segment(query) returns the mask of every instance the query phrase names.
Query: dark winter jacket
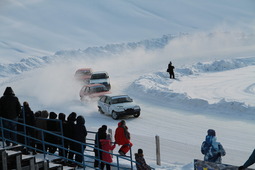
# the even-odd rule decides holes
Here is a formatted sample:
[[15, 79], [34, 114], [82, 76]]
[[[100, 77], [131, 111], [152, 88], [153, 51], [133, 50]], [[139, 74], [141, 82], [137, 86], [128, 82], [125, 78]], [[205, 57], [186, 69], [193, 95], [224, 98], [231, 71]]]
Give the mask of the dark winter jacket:
[[66, 119], [65, 121], [66, 115], [64, 113], [60, 113], [59, 112], [58, 119], [62, 121], [61, 123], [62, 125], [63, 136], [65, 136], [66, 138], [67, 129], [66, 125], [67, 123]]
[[[29, 106], [30, 105], [26, 102], [24, 102], [23, 107], [23, 112], [25, 113], [23, 113], [25, 117], [25, 121], [24, 119], [25, 124], [33, 126], [35, 125], [35, 117], [33, 112]], [[22, 117], [23, 119], [23, 116]]]
[[87, 131], [85, 125], [85, 120], [83, 116], [78, 116], [77, 118], [77, 122], [74, 127], [74, 139], [80, 142], [85, 143], [86, 141]]
[[[102, 127], [101, 126], [98, 130], [98, 131], [95, 136], [95, 148], [99, 148], [102, 149], [101, 143], [100, 140], [102, 139], [106, 139], [107, 133], [106, 134], [107, 126], [106, 128]], [[98, 152], [98, 150], [96, 149], [94, 149], [94, 152]]]
[[54, 112], [50, 112], [50, 114], [49, 118], [47, 122], [47, 130], [50, 131], [55, 132], [53, 131], [58, 131], [60, 129], [59, 126], [59, 122], [57, 121], [55, 121], [57, 117], [57, 114]]
[[21, 112], [21, 107], [20, 103], [18, 99], [15, 95], [11, 87], [7, 87], [3, 95], [0, 99], [0, 117], [1, 117], [9, 119], [13, 119], [18, 118]]
[[147, 165], [145, 160], [143, 154], [137, 153], [135, 153], [135, 158], [136, 162], [139, 162], [136, 164], [137, 170], [151, 170], [151, 167], [148, 165]]
[[[35, 122], [35, 126], [38, 128], [42, 129], [47, 130], [47, 120], [49, 113], [47, 112], [49, 111], [43, 110], [40, 115], [40, 117], [36, 117]], [[40, 131], [37, 131], [37, 137], [38, 139], [42, 139], [42, 135]]]
[[66, 137], [73, 139], [74, 139], [74, 130], [76, 118], [76, 114], [77, 113], [73, 112], [68, 116], [66, 124], [66, 131], [64, 132]]
[[173, 64], [171, 63], [169, 63], [168, 66], [167, 72], [171, 73], [175, 72], [173, 71], [175, 67], [171, 65]]
[[[60, 129], [60, 126], [59, 121], [56, 121], [57, 115], [55, 112], [50, 112], [50, 115], [48, 120], [47, 121], [47, 130], [53, 133], [59, 133]], [[55, 136], [51, 134], [46, 134], [46, 140], [51, 143], [57, 143], [58, 141], [58, 137]]]
[[48, 111], [44, 110], [43, 110], [40, 115], [40, 117], [36, 117], [36, 119], [35, 123], [36, 127], [42, 129], [47, 130], [47, 120], [45, 119], [47, 119], [49, 114]]

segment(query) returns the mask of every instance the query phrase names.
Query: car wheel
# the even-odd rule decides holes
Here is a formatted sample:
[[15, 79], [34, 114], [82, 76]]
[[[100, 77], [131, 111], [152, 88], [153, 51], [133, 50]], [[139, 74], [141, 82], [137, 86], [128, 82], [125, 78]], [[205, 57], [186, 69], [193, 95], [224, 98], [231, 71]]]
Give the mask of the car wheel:
[[140, 116], [140, 112], [139, 112], [135, 114], [134, 113], [134, 117], [136, 117], [136, 118]]
[[119, 118], [118, 114], [114, 111], [113, 111], [111, 116], [112, 116], [113, 119], [116, 120]]
[[104, 114], [104, 113], [101, 108], [102, 107], [98, 107], [98, 111], [102, 114]]

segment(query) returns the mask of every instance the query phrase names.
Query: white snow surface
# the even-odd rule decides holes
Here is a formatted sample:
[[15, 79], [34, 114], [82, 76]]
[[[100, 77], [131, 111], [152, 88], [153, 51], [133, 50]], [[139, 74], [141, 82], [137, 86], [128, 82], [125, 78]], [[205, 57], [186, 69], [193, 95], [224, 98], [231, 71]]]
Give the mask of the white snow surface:
[[[74, 73], [78, 68], [91, 67], [95, 71], [105, 71], [109, 73], [113, 94], [128, 94], [141, 106], [142, 112], [140, 118], [126, 118], [133, 144], [133, 153], [140, 147], [144, 150], [145, 158], [148, 164], [157, 169], [189, 170], [193, 169], [193, 159], [204, 159], [199, 149], [209, 128], [215, 129], [218, 141], [223, 145], [227, 154], [223, 159], [223, 163], [238, 165], [242, 165], [254, 149], [255, 133], [255, 39], [254, 35], [255, 17], [255, 2], [251, 0], [240, 1], [236, 0], [195, 0], [191, 1], [179, 0], [128, 0], [108, 0], [102, 1], [78, 0], [74, 1], [62, 0], [10, 0], [1, 0], [0, 5], [0, 91], [4, 92], [6, 86], [11, 86], [21, 102], [28, 101], [33, 111], [44, 109], [58, 113], [62, 112], [68, 114], [74, 111], [85, 117], [87, 130], [95, 131], [104, 124], [115, 131], [118, 121], [114, 120], [109, 116], [101, 115], [97, 110], [96, 101], [82, 103], [79, 99], [79, 92], [82, 84], [74, 80]], [[162, 166], [156, 165], [155, 135], [160, 136]], [[166, 69], [170, 59], [175, 67], [176, 80], [169, 79]]]

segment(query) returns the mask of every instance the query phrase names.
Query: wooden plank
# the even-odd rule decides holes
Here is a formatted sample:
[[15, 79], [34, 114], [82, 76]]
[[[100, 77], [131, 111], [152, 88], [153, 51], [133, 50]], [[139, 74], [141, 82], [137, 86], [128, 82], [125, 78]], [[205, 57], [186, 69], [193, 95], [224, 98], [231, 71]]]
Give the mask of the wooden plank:
[[22, 155], [22, 167], [25, 166], [29, 166], [29, 168], [30, 170], [34, 170], [35, 168], [35, 157], [31, 155]]
[[0, 152], [0, 159], [1, 165], [0, 165], [2, 170], [7, 170], [8, 169], [7, 162], [7, 154], [5, 150], [6, 149], [1, 149]]

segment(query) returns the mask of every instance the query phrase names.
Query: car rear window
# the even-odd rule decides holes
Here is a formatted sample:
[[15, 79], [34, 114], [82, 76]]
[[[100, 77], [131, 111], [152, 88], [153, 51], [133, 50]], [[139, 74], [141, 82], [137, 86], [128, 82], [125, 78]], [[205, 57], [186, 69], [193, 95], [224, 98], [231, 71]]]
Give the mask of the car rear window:
[[107, 75], [104, 73], [100, 74], [92, 74], [91, 79], [103, 79], [107, 78]]
[[99, 87], [95, 87], [90, 90], [93, 92], [102, 92], [107, 91], [106, 87], [104, 86], [97, 86]]

